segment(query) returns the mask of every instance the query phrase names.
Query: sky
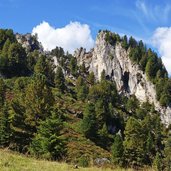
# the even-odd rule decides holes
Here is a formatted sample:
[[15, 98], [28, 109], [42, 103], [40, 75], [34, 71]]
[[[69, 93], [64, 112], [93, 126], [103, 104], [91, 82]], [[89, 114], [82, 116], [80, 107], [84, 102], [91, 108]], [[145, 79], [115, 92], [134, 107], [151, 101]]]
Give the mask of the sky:
[[84, 47], [88, 50], [94, 46], [96, 36], [99, 30], [107, 29], [114, 32], [124, 35], [132, 36], [138, 40], [143, 40], [146, 44], [157, 52], [162, 59], [170, 75], [171, 73], [171, 19], [171, 0], [95, 0], [20, 0], [0, 0], [0, 28], [12, 28], [15, 32], [24, 33], [22, 34], [28, 33], [37, 34], [39, 40], [42, 44], [45, 50], [50, 50], [60, 45], [66, 51], [73, 53], [76, 48]]

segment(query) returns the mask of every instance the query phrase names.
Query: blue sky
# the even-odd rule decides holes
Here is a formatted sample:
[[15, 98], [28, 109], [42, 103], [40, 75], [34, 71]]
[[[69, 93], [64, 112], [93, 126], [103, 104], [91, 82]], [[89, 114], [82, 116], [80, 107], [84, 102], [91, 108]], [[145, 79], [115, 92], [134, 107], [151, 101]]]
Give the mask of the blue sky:
[[[169, 19], [171, 16], [171, 1], [151, 0], [142, 1], [138, 0], [107, 0], [103, 1], [95, 0], [84, 1], [80, 0], [0, 0], [0, 15], [1, 27], [6, 28], [13, 28], [14, 31], [24, 33], [32, 31], [33, 27], [43, 21], [47, 21], [48, 22], [55, 27], [63, 27], [71, 21], [78, 21], [90, 25], [90, 26], [94, 39], [99, 29], [108, 29], [117, 32], [125, 34], [134, 35], [135, 37], [147, 39], [157, 27], [169, 26]], [[144, 9], [143, 4], [145, 4], [145, 8]]]
[[[171, 0], [103, 0], [91, 0], [87, 1], [79, 0], [0, 0], [0, 28], [12, 28], [15, 32], [24, 33], [31, 32], [36, 26], [40, 26], [43, 21], [47, 22], [46, 29], [54, 28], [50, 31], [54, 31], [55, 29], [64, 28], [71, 22], [79, 22], [81, 26], [85, 24], [90, 28], [85, 28], [81, 30], [86, 30], [86, 34], [89, 34], [88, 30], [92, 33], [82, 40], [87, 40], [92, 47], [92, 42], [91, 38], [94, 40], [99, 29], [108, 29], [114, 32], [122, 34], [132, 35], [137, 39], [141, 39], [148, 44], [149, 47], [156, 49], [166, 62], [164, 62], [171, 66], [171, 57], [169, 56], [171, 47], [171, 43], [169, 44], [171, 40], [171, 20], [169, 20], [171, 17]], [[168, 43], [163, 44], [163, 40]], [[77, 44], [79, 47], [79, 40]], [[63, 43], [64, 46], [67, 43]], [[77, 28], [79, 27], [77, 24]], [[46, 27], [42, 27], [43, 29]]]

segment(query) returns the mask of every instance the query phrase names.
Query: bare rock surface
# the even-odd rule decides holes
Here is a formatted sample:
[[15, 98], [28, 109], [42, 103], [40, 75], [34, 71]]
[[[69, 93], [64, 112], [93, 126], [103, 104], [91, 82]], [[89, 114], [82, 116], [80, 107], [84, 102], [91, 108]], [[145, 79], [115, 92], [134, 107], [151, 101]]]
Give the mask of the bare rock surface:
[[123, 48], [122, 47], [120, 43], [116, 43], [115, 47], [111, 45], [105, 41], [105, 32], [100, 32], [97, 37], [95, 47], [90, 52], [86, 52], [86, 50], [82, 48], [76, 50], [74, 55], [77, 59], [78, 64], [80, 65], [84, 62], [86, 67], [89, 68], [89, 71], [93, 71], [97, 80], [99, 80], [101, 76], [102, 71], [105, 70], [106, 77], [111, 79], [115, 81], [118, 92], [121, 93], [125, 94], [126, 96], [135, 95], [140, 102], [144, 102], [149, 101], [150, 103], [154, 103], [156, 110], [160, 112], [162, 121], [167, 125], [171, 124], [171, 107], [164, 108], [160, 106], [159, 102], [156, 99], [156, 92], [154, 84], [153, 84], [149, 81], [148, 80], [145, 74], [140, 70], [138, 65], [137, 64], [133, 64], [131, 60], [129, 58], [129, 48], [127, 51]]

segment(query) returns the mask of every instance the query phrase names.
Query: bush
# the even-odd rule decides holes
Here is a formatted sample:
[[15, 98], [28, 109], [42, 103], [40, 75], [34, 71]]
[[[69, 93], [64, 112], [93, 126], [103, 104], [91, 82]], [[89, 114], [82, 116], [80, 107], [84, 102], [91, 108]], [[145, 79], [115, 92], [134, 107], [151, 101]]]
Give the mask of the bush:
[[85, 156], [82, 156], [80, 157], [78, 162], [79, 166], [84, 167], [88, 167], [90, 162], [90, 161], [89, 157]]

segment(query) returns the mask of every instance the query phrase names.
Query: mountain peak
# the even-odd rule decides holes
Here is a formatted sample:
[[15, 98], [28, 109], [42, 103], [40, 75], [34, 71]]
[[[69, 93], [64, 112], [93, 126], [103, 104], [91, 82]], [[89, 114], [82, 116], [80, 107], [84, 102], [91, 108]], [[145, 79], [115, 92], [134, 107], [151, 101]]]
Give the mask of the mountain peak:
[[154, 83], [148, 79], [147, 74], [141, 70], [140, 66], [134, 62], [130, 59], [131, 47], [125, 49], [123, 46], [123, 39], [117, 34], [106, 31], [100, 31], [97, 36], [97, 37], [94, 49], [87, 53], [85, 49], [81, 48], [76, 51], [75, 56], [77, 59], [79, 65], [83, 65], [81, 64], [85, 62], [85, 66], [89, 68], [89, 72], [94, 72], [96, 80], [100, 80], [101, 75], [102, 71], [105, 71], [106, 78], [115, 81], [117, 89], [120, 94], [123, 94], [129, 97], [130, 96], [135, 95], [137, 99], [141, 102], [149, 102], [155, 105], [156, 110], [162, 113], [161, 118], [163, 122], [168, 126], [171, 122], [171, 107], [162, 107], [156, 97], [156, 87]]

